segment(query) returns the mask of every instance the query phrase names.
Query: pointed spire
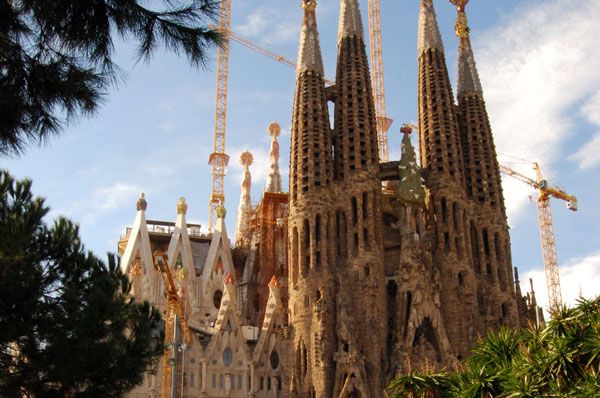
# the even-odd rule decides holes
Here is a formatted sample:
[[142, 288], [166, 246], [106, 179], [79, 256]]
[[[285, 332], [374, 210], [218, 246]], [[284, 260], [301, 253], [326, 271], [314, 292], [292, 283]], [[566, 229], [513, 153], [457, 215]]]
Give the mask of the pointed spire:
[[248, 167], [253, 163], [253, 156], [248, 150], [240, 156], [240, 162], [243, 166], [244, 176], [241, 185], [241, 196], [237, 214], [237, 218], [235, 234], [235, 239], [236, 247], [250, 242], [250, 236], [248, 236], [250, 219], [252, 215], [251, 192], [251, 175]]
[[363, 29], [360, 9], [357, 0], [340, 0], [340, 9], [338, 31], [338, 44], [343, 38], [355, 36], [363, 38]]
[[468, 24], [465, 8], [469, 0], [452, 0], [457, 6], [457, 18], [455, 26], [456, 35], [460, 39], [458, 59], [458, 77], [457, 94], [459, 97], [470, 93], [481, 94], [483, 93], [479, 77], [477, 70], [469, 34], [470, 30]]
[[400, 130], [404, 135], [402, 142], [402, 155], [399, 166], [400, 181], [396, 190], [396, 194], [403, 203], [414, 203], [425, 204], [425, 195], [424, 180], [421, 176], [421, 170], [417, 163], [415, 151], [410, 138], [412, 127], [408, 125], [404, 125]]
[[520, 284], [518, 269], [517, 267], [513, 267], [514, 271], [514, 276], [515, 290], [517, 297], [522, 297], [522, 294]]
[[315, 9], [316, 9], [316, 0], [302, 0], [302, 6], [304, 10], [304, 17], [301, 32], [297, 66], [297, 74], [307, 71], [314, 71], [323, 74], [323, 65], [318, 32]]
[[533, 279], [531, 278], [529, 279], [530, 285], [530, 292], [529, 292], [531, 299], [531, 305], [535, 308], [537, 308], [537, 302], [534, 289], [533, 283]]
[[443, 53], [444, 51], [443, 44], [437, 21], [435, 10], [433, 4], [433, 0], [421, 0], [418, 33], [418, 56], [420, 56], [429, 49], [436, 49]]
[[267, 179], [266, 192], [277, 193], [282, 191], [281, 175], [279, 168], [279, 145], [277, 139], [281, 132], [281, 128], [279, 124], [274, 122], [269, 125], [267, 132], [271, 137], [271, 144], [269, 156], [270, 156], [270, 172]]
[[290, 162], [290, 193], [292, 205], [297, 203], [299, 197], [313, 194], [313, 189], [319, 190], [330, 183], [331, 175], [331, 159], [330, 124], [323, 77], [323, 69], [315, 14], [316, 0], [303, 0], [304, 16], [299, 46], [299, 52], [294, 99], [294, 111], [292, 116]]
[[342, 180], [379, 162], [378, 156], [377, 133], [375, 115], [375, 108], [373, 99], [369, 66], [362, 29], [362, 21], [357, 0], [340, 0], [340, 7], [336, 80], [336, 95], [334, 123], [334, 167], [335, 179]]

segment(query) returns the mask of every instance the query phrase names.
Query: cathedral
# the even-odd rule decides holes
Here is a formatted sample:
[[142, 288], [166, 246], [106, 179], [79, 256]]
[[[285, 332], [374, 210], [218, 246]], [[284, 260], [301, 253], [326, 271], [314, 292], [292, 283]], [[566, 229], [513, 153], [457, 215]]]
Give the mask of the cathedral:
[[[273, 123], [266, 129], [271, 137], [270, 172], [259, 204], [250, 202], [252, 153], [246, 152], [240, 157], [244, 172], [234, 240], [230, 240], [225, 224], [226, 210], [219, 207], [213, 233], [201, 233], [200, 226], [186, 222], [187, 205], [183, 197], [177, 202], [175, 223], [146, 219], [148, 204], [143, 194], [138, 201], [135, 221], [118, 243], [124, 270], [130, 277], [134, 297], [154, 303], [163, 313], [169, 313], [172, 289], [165, 285], [164, 263], [157, 263], [157, 252], [166, 258], [180, 302], [165, 357], [148, 371], [143, 383], [131, 392], [130, 397], [157, 397], [164, 393], [179, 397], [239, 397], [374, 398], [386, 396], [385, 389], [394, 376], [413, 370], [455, 368], [482, 335], [503, 325], [517, 327], [543, 321], [533, 290], [524, 295], [511, 260], [510, 240], [495, 146], [470, 40], [463, 0], [457, 7], [458, 81], [454, 98], [432, 0], [421, 0], [418, 30], [418, 126], [419, 160], [411, 143], [412, 127], [404, 125], [401, 159], [380, 163], [370, 73], [358, 0], [340, 0], [335, 86], [326, 86], [316, 17], [316, 0], [301, 0], [304, 15], [300, 36], [292, 114], [289, 190], [284, 189], [279, 168], [279, 124]], [[333, 103], [333, 118], [327, 104]]]

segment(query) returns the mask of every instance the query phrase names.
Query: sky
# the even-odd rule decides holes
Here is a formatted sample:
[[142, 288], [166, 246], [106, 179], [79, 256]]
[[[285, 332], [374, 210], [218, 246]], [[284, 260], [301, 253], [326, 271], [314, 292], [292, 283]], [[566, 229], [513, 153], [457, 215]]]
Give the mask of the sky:
[[[600, 42], [597, 38], [597, 22], [600, 18], [600, 3], [596, 0], [472, 0], [467, 8], [473, 45], [501, 163], [533, 177], [532, 161], [539, 162], [546, 178], [579, 198], [579, 212], [570, 212], [562, 201], [552, 200], [552, 205], [564, 301], [572, 304], [580, 293], [590, 298], [600, 293], [600, 208], [597, 195], [600, 191]], [[47, 222], [61, 214], [79, 223], [86, 247], [101, 256], [107, 251], [116, 252], [118, 238], [134, 220], [136, 199], [141, 191], [146, 193], [149, 219], [175, 221], [177, 199], [183, 195], [189, 204], [188, 221], [207, 225], [211, 181], [208, 157], [213, 149], [216, 51], [205, 70], [191, 68], [185, 58], [161, 50], [156, 52], [149, 63], [136, 61], [134, 43], [124, 40], [116, 44], [115, 59], [124, 73], [123, 81], [111, 89], [101, 110], [94, 118], [74, 121], [62, 134], [40, 147], [30, 147], [23, 156], [0, 160], [0, 168], [8, 169], [16, 178], [31, 177], [35, 194], [45, 197], [52, 210]], [[287, 186], [289, 136], [295, 75], [292, 69], [232, 41], [230, 55], [226, 150], [231, 157], [225, 182], [228, 232], [233, 237], [241, 180], [240, 154], [247, 149], [254, 153], [252, 201], [259, 201], [268, 172], [269, 124], [274, 121], [281, 123], [281, 169]], [[395, 120], [389, 132], [390, 160], [400, 158], [401, 124], [416, 121], [417, 41], [418, 0], [381, 0], [387, 115]], [[279, 54], [295, 60], [302, 14], [299, 1], [263, 0], [232, 0], [232, 30]], [[547, 298], [533, 188], [506, 176], [503, 183], [511, 231], [513, 264], [519, 267], [523, 289], [528, 289], [528, 278], [533, 278], [539, 304], [546, 305]], [[334, 80], [339, 0], [319, 0], [317, 11], [326, 75]], [[450, 75], [455, 88], [458, 43], [453, 31], [455, 10], [447, 0], [435, 0]], [[367, 0], [360, 0], [366, 28]]]

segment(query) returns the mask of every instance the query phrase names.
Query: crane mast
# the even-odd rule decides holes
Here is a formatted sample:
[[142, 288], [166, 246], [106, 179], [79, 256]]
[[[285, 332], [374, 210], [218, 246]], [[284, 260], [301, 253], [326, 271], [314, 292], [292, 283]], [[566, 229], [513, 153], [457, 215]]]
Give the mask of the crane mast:
[[176, 398], [182, 396], [178, 381], [182, 372], [179, 348], [182, 346], [178, 343], [183, 340], [189, 345], [191, 342], [191, 337], [184, 310], [182, 301], [179, 295], [177, 286], [174, 281], [168, 261], [168, 256], [162, 251], [158, 250], [153, 253], [153, 259], [155, 268], [160, 272], [164, 283], [167, 301], [165, 319], [165, 334], [164, 338], [167, 346], [163, 356], [162, 379], [162, 391], [161, 398]]
[[225, 199], [224, 190], [224, 178], [229, 159], [225, 152], [226, 127], [227, 105], [230, 32], [230, 20], [231, 0], [221, 0], [220, 12], [219, 29], [223, 38], [222, 46], [218, 50], [217, 66], [216, 89], [216, 104], [214, 134], [214, 145], [213, 152], [209, 157], [209, 163], [212, 167], [212, 188], [209, 207], [209, 231], [212, 232], [213, 226], [216, 219], [216, 209], [219, 205], [223, 204]]
[[380, 162], [386, 162], [389, 160], [388, 151], [388, 140], [387, 133], [392, 122], [393, 121], [387, 117], [386, 110], [384, 79], [384, 69], [382, 51], [381, 19], [380, 14], [380, 0], [368, 0], [369, 29], [370, 50], [372, 81], [372, 85], [376, 119]]
[[541, 170], [538, 163], [533, 164], [536, 174], [536, 180], [530, 178], [504, 165], [500, 165], [501, 171], [508, 175], [517, 179], [533, 187], [538, 191], [537, 206], [538, 217], [542, 250], [548, 293], [550, 310], [554, 312], [562, 303], [562, 297], [560, 284], [558, 260], [552, 215], [550, 204], [550, 197], [552, 197], [566, 201], [568, 208], [573, 211], [577, 211], [577, 198], [556, 187], [551, 187], [543, 177]]

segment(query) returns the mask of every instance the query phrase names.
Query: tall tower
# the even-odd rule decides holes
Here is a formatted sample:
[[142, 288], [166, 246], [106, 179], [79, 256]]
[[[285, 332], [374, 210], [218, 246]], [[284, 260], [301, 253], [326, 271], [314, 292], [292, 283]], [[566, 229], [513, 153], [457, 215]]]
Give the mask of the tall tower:
[[348, 330], [348, 337], [338, 334], [338, 369], [343, 373], [352, 374], [352, 358], [358, 358], [366, 372], [365, 387], [370, 396], [379, 396], [384, 386], [384, 378], [382, 368], [382, 357], [385, 350], [385, 310], [382, 305], [385, 301], [385, 284], [381, 222], [381, 182], [378, 177], [379, 165], [376, 122], [368, 60], [366, 53], [360, 9], [357, 0], [340, 0], [334, 127], [334, 170], [336, 206], [335, 236], [331, 244], [338, 258], [339, 300], [347, 308], [347, 314], [339, 319], [338, 330]]
[[480, 307], [480, 315], [485, 321], [484, 328], [494, 327], [500, 324], [518, 325], [518, 311], [514, 297], [509, 235], [502, 192], [500, 174], [494, 142], [478, 73], [471, 44], [465, 9], [468, 0], [451, 0], [457, 7], [456, 34], [459, 38], [458, 61], [458, 82], [457, 91], [460, 133], [464, 158], [464, 168], [468, 197], [472, 204], [472, 219], [470, 223], [470, 230], [472, 245], [472, 260], [475, 271], [480, 277], [479, 297]]
[[467, 354], [479, 328], [471, 326], [479, 321], [475, 306], [477, 279], [473, 272], [473, 268], [467, 255], [468, 245], [467, 233], [468, 229], [469, 209], [465, 187], [462, 152], [457, 119], [457, 113], [446, 64], [443, 45], [432, 0], [421, 0], [418, 33], [418, 105], [421, 163], [430, 192], [429, 215], [433, 236], [433, 259], [440, 271], [442, 291], [442, 310], [451, 345], [459, 355], [463, 356]]
[[277, 138], [281, 132], [281, 128], [279, 124], [274, 122], [269, 125], [267, 132], [271, 137], [271, 143], [269, 155], [270, 159], [270, 173], [269, 173], [265, 190], [266, 192], [279, 193], [282, 191], [282, 187], [281, 176], [279, 166], [279, 145]]
[[248, 150], [240, 155], [240, 162], [243, 167], [243, 179], [241, 185], [241, 194], [240, 201], [237, 212], [237, 218], [235, 234], [235, 243], [236, 247], [243, 246], [248, 246], [250, 243], [250, 220], [252, 216], [251, 189], [251, 174], [248, 167], [253, 163], [253, 156]]
[[289, 293], [290, 323], [293, 329], [294, 366], [292, 380], [292, 396], [331, 397], [334, 368], [333, 355], [335, 343], [335, 310], [334, 261], [327, 249], [333, 217], [333, 205], [331, 187], [332, 177], [331, 131], [326, 100], [323, 68], [316, 17], [316, 0], [302, 0], [304, 15], [300, 38], [291, 133], [290, 174], [290, 210], [288, 222], [289, 244]]

